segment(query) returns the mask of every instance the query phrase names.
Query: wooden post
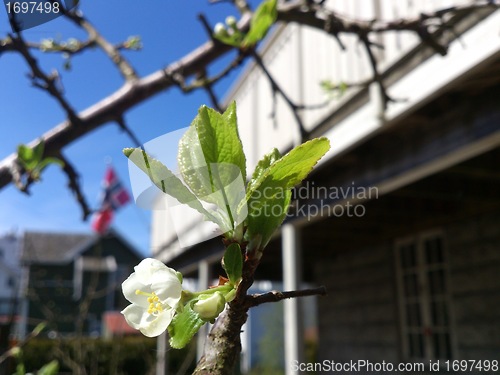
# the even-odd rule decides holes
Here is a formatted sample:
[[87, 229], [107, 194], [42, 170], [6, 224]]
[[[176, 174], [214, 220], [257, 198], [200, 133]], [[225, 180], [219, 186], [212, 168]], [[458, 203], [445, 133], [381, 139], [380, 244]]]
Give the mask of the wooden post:
[[[292, 368], [293, 361], [304, 362], [303, 353], [303, 330], [300, 307], [300, 300], [295, 298], [284, 300], [284, 334], [285, 356], [285, 375], [298, 374]], [[301, 282], [301, 269], [299, 261], [301, 255], [299, 231], [293, 224], [285, 224], [282, 228], [282, 247], [283, 269], [283, 280], [284, 290], [296, 290], [300, 288]]]
[[[209, 285], [210, 273], [210, 265], [208, 261], [204, 260], [198, 263], [198, 290], [203, 290], [207, 289]], [[207, 334], [208, 334], [208, 324], [206, 324], [197, 332], [197, 362], [202, 357], [204, 350], [204, 346]]]
[[156, 371], [156, 375], [168, 375], [168, 355], [167, 332], [163, 332], [157, 339], [157, 354]]

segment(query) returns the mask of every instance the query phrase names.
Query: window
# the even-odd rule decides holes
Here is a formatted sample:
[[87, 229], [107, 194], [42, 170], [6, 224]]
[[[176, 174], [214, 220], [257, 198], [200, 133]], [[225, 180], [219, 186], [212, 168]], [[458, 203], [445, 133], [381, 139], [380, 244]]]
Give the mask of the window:
[[450, 314], [450, 299], [447, 282], [447, 269], [445, 245], [443, 235], [435, 232], [407, 238], [396, 243], [396, 263], [400, 304], [402, 344], [405, 360], [426, 360], [448, 359], [452, 358], [452, 344]]

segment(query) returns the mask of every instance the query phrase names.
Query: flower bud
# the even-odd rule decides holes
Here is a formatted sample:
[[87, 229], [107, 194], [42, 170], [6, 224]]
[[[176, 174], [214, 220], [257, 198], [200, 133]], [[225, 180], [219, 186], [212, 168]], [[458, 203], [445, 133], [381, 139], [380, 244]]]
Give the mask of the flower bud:
[[228, 16], [226, 19], [226, 23], [229, 27], [234, 28], [236, 27], [237, 23], [237, 21], [235, 17], [233, 16]]
[[224, 310], [225, 304], [225, 299], [221, 292], [214, 292], [216, 293], [201, 295], [198, 300], [193, 306], [193, 310], [198, 314], [201, 319], [208, 321], [212, 320], [218, 317], [220, 313]]
[[22, 352], [19, 346], [16, 346], [10, 349], [10, 353], [13, 357], [18, 358], [22, 353]]
[[224, 24], [219, 22], [219, 23], [216, 24], [214, 28], [214, 34], [217, 36], [221, 36], [221, 37], [229, 35], [226, 29]]

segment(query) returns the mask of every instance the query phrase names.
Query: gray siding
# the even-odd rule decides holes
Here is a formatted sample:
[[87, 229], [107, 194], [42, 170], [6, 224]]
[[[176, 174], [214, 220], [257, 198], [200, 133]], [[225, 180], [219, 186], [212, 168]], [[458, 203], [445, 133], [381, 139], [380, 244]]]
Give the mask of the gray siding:
[[461, 221], [449, 226], [446, 231], [448, 239], [451, 284], [457, 348], [457, 354], [460, 359], [498, 359], [498, 354], [500, 350], [500, 213], [479, 216], [466, 221]]
[[398, 357], [398, 335], [397, 324], [396, 295], [393, 266], [392, 249], [390, 244], [350, 251], [338, 251], [333, 262], [324, 262], [317, 264], [317, 277], [324, 282], [328, 290], [328, 297], [319, 299], [319, 325], [320, 335], [319, 360], [330, 359], [337, 361], [346, 362], [355, 359], [364, 359], [374, 361], [382, 359], [394, 362]]
[[[320, 340], [318, 360], [333, 360], [343, 362], [360, 359], [376, 362], [384, 361], [396, 364], [401, 361], [398, 302], [393, 243], [389, 241], [378, 241], [384, 243], [350, 250], [332, 249], [332, 258], [315, 264], [317, 280], [328, 287], [328, 296], [319, 300], [319, 324]], [[500, 349], [500, 213], [490, 213], [453, 221], [441, 226], [447, 243], [449, 270], [449, 289], [451, 297], [452, 329], [455, 348], [455, 359], [497, 360]]]

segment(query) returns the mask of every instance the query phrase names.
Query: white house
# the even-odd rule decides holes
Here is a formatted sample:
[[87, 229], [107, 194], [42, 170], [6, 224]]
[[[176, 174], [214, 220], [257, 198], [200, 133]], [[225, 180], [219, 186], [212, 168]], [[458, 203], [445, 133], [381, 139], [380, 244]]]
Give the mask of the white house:
[[[454, 27], [461, 41], [452, 41], [447, 56], [440, 56], [410, 33], [385, 33], [377, 36], [385, 48], [377, 54], [388, 92], [397, 101], [382, 110], [380, 93], [376, 86], [349, 90], [339, 99], [320, 109], [300, 112], [310, 137], [325, 136], [331, 140], [332, 148], [309, 179], [296, 192], [295, 215], [289, 218], [267, 250], [257, 276], [261, 279], [282, 280], [287, 290], [300, 288], [301, 280], [328, 287], [329, 295], [319, 299], [319, 341], [316, 361], [334, 360], [342, 363], [359, 360], [397, 364], [409, 361], [423, 363], [469, 359], [485, 361], [499, 360], [500, 338], [500, 186], [500, 11], [484, 10], [474, 15], [461, 17]], [[261, 51], [265, 63], [282, 88], [299, 104], [317, 104], [326, 99], [318, 82], [327, 79], [337, 82], [358, 82], [370, 77], [371, 70], [355, 37], [341, 36], [347, 50], [343, 53], [334, 39], [317, 30], [292, 24], [278, 27], [268, 39]], [[250, 64], [228, 94], [227, 100], [237, 100], [240, 131], [250, 172], [261, 157], [274, 146], [286, 151], [300, 142], [300, 134], [291, 112], [282, 99], [278, 98], [275, 119], [271, 118], [272, 106], [270, 84], [258, 66]], [[152, 248], [156, 257], [185, 273], [207, 280], [210, 273], [216, 274], [223, 248], [218, 238], [203, 242], [205, 234], [197, 230], [196, 222], [185, 223], [184, 230], [202, 243], [185, 248], [180, 247], [171, 220], [183, 222], [183, 217], [170, 217], [167, 211], [157, 210], [153, 217]], [[331, 0], [326, 3], [344, 15], [359, 19], [392, 19], [415, 16], [421, 12], [469, 2], [463, 1]], [[290, 365], [296, 360], [303, 361], [302, 338], [298, 301], [287, 301], [284, 309], [285, 335], [285, 368], [287, 373], [298, 372]]]

